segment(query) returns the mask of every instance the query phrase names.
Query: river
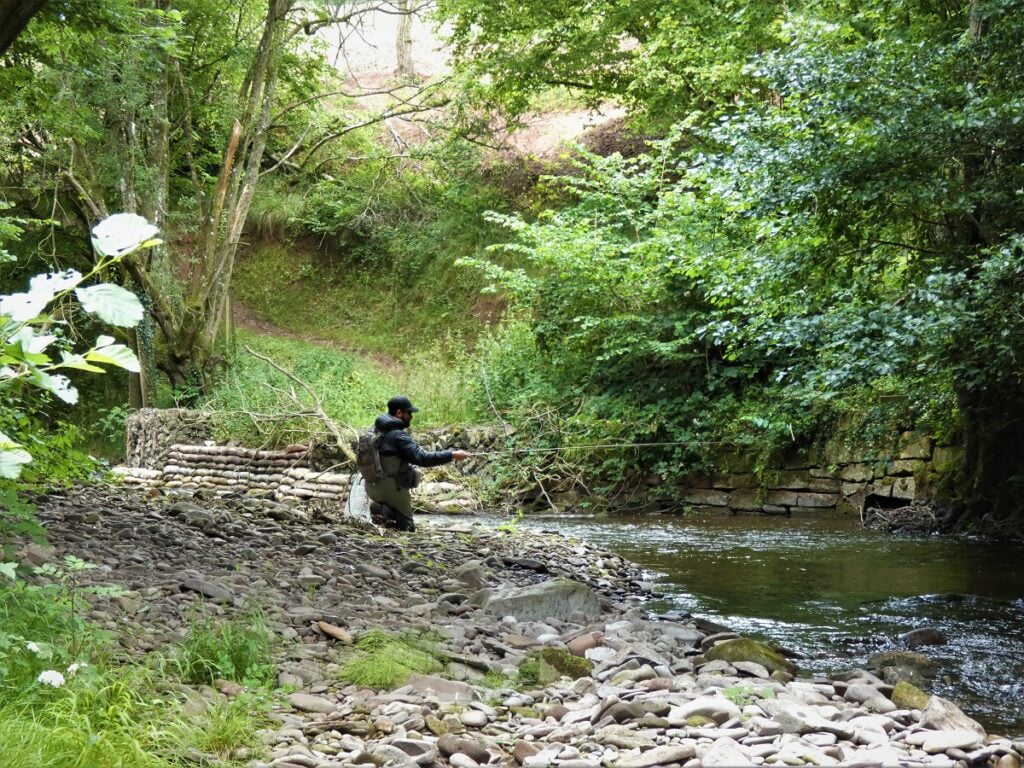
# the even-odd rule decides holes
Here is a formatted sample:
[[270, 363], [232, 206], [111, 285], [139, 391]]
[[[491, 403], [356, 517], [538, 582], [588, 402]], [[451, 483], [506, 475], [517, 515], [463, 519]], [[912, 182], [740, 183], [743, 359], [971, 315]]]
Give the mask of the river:
[[874, 651], [900, 647], [899, 634], [926, 626], [940, 629], [950, 641], [945, 645], [917, 649], [942, 663], [942, 671], [931, 692], [951, 698], [991, 730], [1017, 737], [1024, 735], [1024, 547], [930, 537], [895, 537], [862, 529], [855, 519], [828, 517], [702, 516], [596, 516], [526, 517], [522, 524], [592, 541], [639, 564], [661, 596], [649, 605], [654, 612], [682, 611], [712, 619], [745, 634], [771, 639], [803, 655], [802, 668], [824, 672], [861, 665]]

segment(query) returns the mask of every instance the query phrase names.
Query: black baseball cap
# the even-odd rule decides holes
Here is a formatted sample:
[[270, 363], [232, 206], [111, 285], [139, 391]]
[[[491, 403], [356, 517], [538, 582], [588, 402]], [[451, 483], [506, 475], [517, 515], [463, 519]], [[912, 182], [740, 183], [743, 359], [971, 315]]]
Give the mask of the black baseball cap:
[[388, 413], [393, 414], [400, 409], [410, 413], [415, 413], [419, 411], [418, 407], [413, 406], [411, 401], [408, 397], [402, 396], [397, 396], [390, 399], [387, 404]]

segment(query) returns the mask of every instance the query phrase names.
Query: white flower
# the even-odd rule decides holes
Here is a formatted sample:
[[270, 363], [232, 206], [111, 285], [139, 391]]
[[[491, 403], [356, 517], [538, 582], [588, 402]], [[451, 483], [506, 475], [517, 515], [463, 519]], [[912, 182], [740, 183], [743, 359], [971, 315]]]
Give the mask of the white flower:
[[38, 683], [49, 685], [55, 688], [61, 687], [65, 682], [65, 677], [59, 672], [55, 670], [47, 670], [40, 673], [37, 679]]
[[112, 215], [95, 226], [92, 231], [92, 242], [97, 251], [106, 256], [118, 256], [134, 249], [155, 236], [159, 230], [144, 218], [135, 214], [127, 213], [120, 213]]
[[73, 677], [79, 670], [88, 667], [88, 664], [85, 662], [75, 662], [70, 665], [67, 670], [68, 677]]
[[26, 644], [27, 650], [33, 653], [41, 653], [41, 646], [35, 642], [31, 641]]

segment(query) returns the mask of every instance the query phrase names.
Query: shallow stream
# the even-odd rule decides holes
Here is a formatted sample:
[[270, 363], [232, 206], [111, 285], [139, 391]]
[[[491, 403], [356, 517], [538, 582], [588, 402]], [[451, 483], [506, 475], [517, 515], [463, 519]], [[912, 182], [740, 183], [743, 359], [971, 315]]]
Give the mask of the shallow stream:
[[949, 644], [918, 649], [943, 664], [933, 692], [949, 697], [993, 731], [1024, 737], [1024, 547], [926, 537], [894, 537], [862, 529], [855, 519], [742, 516], [591, 516], [587, 517], [528, 517], [523, 524], [592, 541], [641, 565], [661, 597], [649, 605], [655, 611], [680, 610], [720, 622], [742, 633], [769, 638], [805, 656], [802, 668], [824, 672], [860, 665], [875, 651], [901, 647], [898, 635], [919, 627], [937, 627], [947, 636]]

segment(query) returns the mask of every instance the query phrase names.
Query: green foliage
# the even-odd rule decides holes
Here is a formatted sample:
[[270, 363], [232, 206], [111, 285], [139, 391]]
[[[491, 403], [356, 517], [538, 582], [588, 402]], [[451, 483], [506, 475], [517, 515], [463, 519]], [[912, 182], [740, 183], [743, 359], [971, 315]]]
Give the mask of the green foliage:
[[[573, 463], [567, 450], [549, 460], [582, 466], [601, 479], [627, 480], [635, 469], [667, 476], [717, 461], [730, 450], [753, 451], [764, 465], [776, 454], [824, 439], [840, 417], [862, 436], [890, 446], [894, 432], [913, 426], [964, 439], [971, 446], [967, 470], [979, 473], [968, 494], [979, 500], [997, 486], [1007, 489], [993, 505], [1020, 506], [1005, 481], [1020, 482], [1005, 451], [1023, 426], [1021, 293], [1013, 288], [1024, 264], [1020, 107], [1022, 18], [1017, 0], [978, 3], [974, 19], [921, 6], [906, 16], [879, 2], [852, 7], [815, 5], [783, 13], [764, 3], [751, 13], [780, 14], [766, 50], [753, 58], [716, 50], [728, 68], [738, 64], [764, 98], [717, 98], [688, 114], [650, 154], [636, 159], [586, 157], [575, 177], [560, 180], [571, 205], [533, 220], [492, 216], [512, 233], [513, 243], [483, 259], [466, 260], [515, 301], [515, 315], [483, 345], [479, 393], [500, 404], [522, 440], [541, 447], [658, 441], [683, 443], [655, 451], [595, 450]], [[479, 59], [503, 81], [529, 89], [534, 69], [521, 76], [499, 64], [523, 54], [517, 47], [495, 49]], [[479, 18], [478, 29], [458, 28], [468, 51], [513, 31]], [[566, 58], [626, 57], [621, 50], [605, 54], [584, 40]], [[525, 28], [541, 23], [557, 28], [545, 9], [535, 8]], [[450, 3], [467, 21], [474, 3]], [[544, 48], [545, 38], [536, 36], [527, 56]], [[674, 92], [670, 82], [645, 105]], [[676, 29], [684, 49], [693, 39]]]
[[211, 684], [220, 679], [257, 685], [269, 683], [275, 674], [271, 657], [270, 634], [262, 615], [255, 613], [241, 619], [223, 619], [205, 616], [190, 627], [176, 658], [181, 675], [187, 682]]
[[[286, 378], [244, 351], [244, 344], [275, 360], [315, 388], [329, 414], [338, 421], [358, 427], [368, 425], [394, 393], [403, 392], [424, 406], [415, 425], [428, 426], [473, 423], [479, 420], [478, 403], [467, 396], [469, 360], [458, 339], [432, 339], [428, 332], [420, 336], [414, 313], [405, 325], [393, 317], [382, 318], [385, 329], [375, 323], [381, 310], [373, 303], [379, 287], [362, 295], [347, 285], [325, 287], [314, 271], [304, 281], [285, 283], [280, 265], [285, 250], [272, 247], [261, 249], [242, 269], [240, 293], [270, 319], [289, 331], [303, 333], [305, 339], [239, 333], [237, 352], [226, 375], [218, 381], [206, 406], [224, 414], [224, 434], [280, 440], [320, 431], [321, 426], [312, 421], [266, 423], [255, 433], [243, 411], [270, 413], [295, 411], [287, 397], [265, 385], [287, 386]], [[271, 291], [257, 304], [251, 291], [258, 283], [258, 275], [266, 275]], [[359, 306], [366, 309], [362, 322], [338, 323], [343, 311], [331, 312], [331, 306], [346, 307], [345, 314], [359, 315]], [[375, 352], [396, 343], [405, 347], [399, 360]]]
[[[414, 157], [399, 160], [382, 157], [379, 144], [360, 134], [345, 145], [349, 151], [366, 153], [335, 180], [317, 183], [290, 217], [316, 236], [317, 248], [310, 247], [310, 237], [280, 246], [260, 244], [249, 250], [236, 268], [236, 295], [264, 318], [289, 331], [339, 343], [344, 347], [384, 354], [413, 369], [435, 360], [435, 375], [452, 362], [451, 357], [477, 337], [481, 324], [503, 304], [479, 299], [480, 278], [453, 265], [456, 257], [480, 255], [500, 229], [483, 218], [485, 210], [508, 208], [511, 194], [504, 186], [511, 171], [495, 160], [484, 164], [479, 154], [455, 143], [426, 145], [414, 151]], [[290, 200], [297, 201], [298, 193], [290, 191]]]
[[[4, 341], [0, 356], [0, 397], [18, 388], [28, 388], [47, 393], [69, 404], [77, 403], [78, 393], [65, 372], [74, 370], [102, 374], [105, 365], [138, 372], [140, 367], [133, 351], [110, 336], [100, 335], [93, 346], [81, 352], [74, 352], [71, 339], [64, 333], [60, 319], [51, 306], [74, 295], [83, 310], [104, 323], [122, 327], [133, 327], [142, 319], [143, 308], [136, 296], [122, 287], [109, 283], [100, 283], [83, 287], [83, 283], [113, 267], [126, 257], [160, 243], [152, 238], [158, 230], [140, 217], [129, 214], [116, 214], [97, 224], [92, 231], [97, 260], [91, 271], [84, 275], [73, 269], [36, 276], [30, 280], [29, 291], [0, 295], [0, 338]], [[16, 479], [33, 456], [21, 445], [0, 431], [0, 479]]]
[[760, 94], [759, 81], [745, 65], [748, 58], [778, 41], [779, 25], [789, 5], [768, 0], [754, 3], [726, 0], [697, 4], [672, 0], [643, 0], [626, 4], [605, 0], [585, 4], [564, 0], [553, 2], [530, 0], [512, 5], [496, 5], [485, 0], [439, 0], [438, 14], [452, 25], [451, 39], [466, 95], [475, 104], [520, 114], [528, 109], [533, 99], [555, 86], [570, 87], [593, 106], [610, 97], [627, 102], [657, 122], [672, 121], [695, 109]]
[[341, 680], [377, 690], [389, 690], [399, 686], [412, 674], [433, 674], [443, 670], [447, 660], [441, 653], [430, 636], [412, 634], [392, 635], [374, 628], [358, 639], [356, 655], [343, 665], [339, 673]]
[[[46, 565], [36, 571], [51, 580], [38, 584], [22, 581], [5, 568], [0, 586], [0, 753], [9, 765], [42, 765], [58, 768], [173, 768], [197, 749], [226, 759], [237, 746], [257, 747], [266, 696], [245, 694], [237, 699], [213, 701], [202, 714], [186, 714], [184, 700], [167, 692], [182, 688], [180, 681], [167, 673], [178, 668], [157, 656], [123, 666], [108, 662], [108, 640], [105, 633], [87, 623], [76, 606], [81, 603], [80, 574], [92, 566], [69, 556], [62, 565]], [[89, 587], [95, 594], [105, 590]]]

